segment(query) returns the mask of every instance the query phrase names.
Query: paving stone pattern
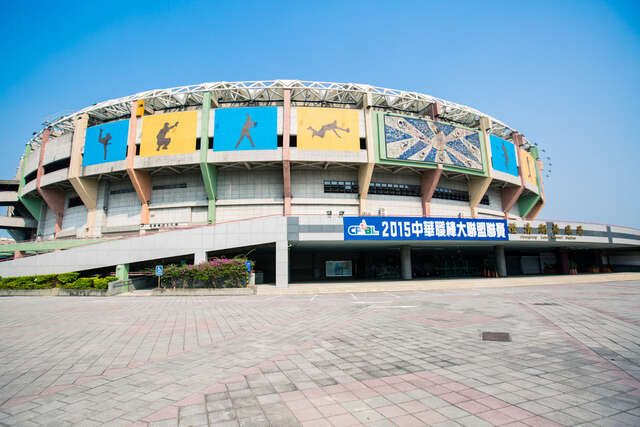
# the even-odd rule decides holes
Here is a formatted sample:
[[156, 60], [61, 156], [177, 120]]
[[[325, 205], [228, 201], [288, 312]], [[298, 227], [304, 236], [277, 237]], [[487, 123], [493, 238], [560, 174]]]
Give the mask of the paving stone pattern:
[[[0, 298], [0, 425], [217, 426], [402, 426], [425, 425], [450, 426], [554, 426], [559, 425], [640, 426], [640, 282], [629, 281], [591, 285], [463, 290], [253, 297], [133, 297], [91, 298], [22, 297]], [[482, 331], [511, 333], [511, 342], [482, 341]]]

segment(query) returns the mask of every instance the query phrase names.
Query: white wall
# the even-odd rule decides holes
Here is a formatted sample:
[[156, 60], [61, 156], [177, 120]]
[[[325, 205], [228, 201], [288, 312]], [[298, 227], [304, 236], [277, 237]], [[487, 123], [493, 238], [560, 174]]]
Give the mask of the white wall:
[[327, 170], [291, 170], [291, 188], [292, 198], [313, 198], [336, 199], [358, 200], [358, 193], [324, 193], [324, 180], [349, 181], [358, 182], [358, 174], [356, 170], [342, 169], [329, 169]]
[[[140, 222], [140, 215], [141, 205], [135, 191], [121, 194], [109, 194], [109, 202], [106, 225], [110, 227], [132, 225], [138, 225]], [[127, 183], [127, 185], [119, 184], [115, 184], [111, 186], [110, 191], [126, 188], [131, 188], [131, 185]]]
[[225, 170], [218, 169], [217, 178], [217, 189], [216, 200], [261, 199], [276, 201], [282, 201], [283, 197], [283, 174], [281, 169], [266, 170], [262, 171], [240, 170]]

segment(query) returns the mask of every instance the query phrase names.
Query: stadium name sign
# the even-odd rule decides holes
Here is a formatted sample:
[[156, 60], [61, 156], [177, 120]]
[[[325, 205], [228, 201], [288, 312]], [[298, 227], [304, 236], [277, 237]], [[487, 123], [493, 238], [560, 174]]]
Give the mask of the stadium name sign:
[[441, 218], [403, 217], [343, 217], [343, 224], [344, 240], [462, 240], [485, 241], [496, 241], [509, 240], [507, 224], [506, 220], [502, 219]]

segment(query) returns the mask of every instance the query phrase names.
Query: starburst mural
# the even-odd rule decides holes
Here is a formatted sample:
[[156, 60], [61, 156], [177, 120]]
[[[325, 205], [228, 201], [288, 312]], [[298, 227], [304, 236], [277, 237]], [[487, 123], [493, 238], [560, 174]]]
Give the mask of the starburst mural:
[[407, 117], [391, 115], [384, 115], [384, 121], [386, 155], [387, 159], [405, 160], [438, 163], [445, 165], [462, 167], [479, 170], [483, 169], [479, 132], [447, 124]]

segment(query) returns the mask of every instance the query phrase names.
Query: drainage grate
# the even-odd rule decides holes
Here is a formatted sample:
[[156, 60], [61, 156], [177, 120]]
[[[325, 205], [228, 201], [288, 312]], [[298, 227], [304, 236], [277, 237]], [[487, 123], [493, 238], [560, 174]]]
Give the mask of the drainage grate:
[[511, 342], [510, 334], [505, 332], [482, 332], [482, 340], [485, 341]]
[[531, 305], [546, 306], [556, 306], [560, 304], [555, 303], [548, 303], [544, 302], [546, 303], [534, 303]]

